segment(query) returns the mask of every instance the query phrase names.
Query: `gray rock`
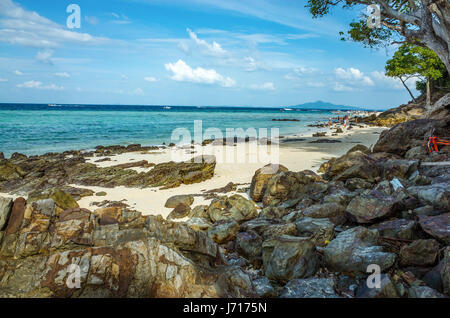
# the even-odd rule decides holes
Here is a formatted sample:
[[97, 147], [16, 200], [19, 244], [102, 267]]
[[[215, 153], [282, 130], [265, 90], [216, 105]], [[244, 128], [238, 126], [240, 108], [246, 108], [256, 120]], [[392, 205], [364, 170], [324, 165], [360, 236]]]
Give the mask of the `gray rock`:
[[261, 237], [256, 232], [252, 231], [247, 231], [249, 232], [244, 232], [238, 233], [236, 239], [235, 244], [237, 251], [249, 259], [253, 259], [259, 256], [261, 256], [262, 252], [262, 245], [263, 241]]
[[447, 214], [443, 214], [436, 216], [420, 216], [419, 221], [421, 227], [425, 232], [438, 239], [441, 240], [447, 244], [450, 244], [450, 213], [445, 213]]
[[231, 219], [229, 220], [223, 220], [218, 222], [213, 225], [213, 227], [208, 230], [208, 235], [211, 239], [217, 243], [221, 244], [229, 241], [234, 239], [239, 230], [239, 224], [235, 220]]
[[450, 210], [450, 191], [448, 183], [436, 183], [431, 185], [423, 186], [415, 186], [407, 188], [408, 192], [415, 196], [422, 202], [426, 205], [428, 204], [444, 210]]
[[299, 236], [309, 236], [312, 242], [317, 246], [325, 247], [327, 244], [325, 243], [331, 241], [334, 237], [334, 229], [335, 225], [326, 218], [313, 218], [305, 217], [296, 221], [297, 230]]
[[284, 283], [296, 278], [306, 278], [311, 276], [317, 271], [318, 261], [315, 246], [309, 239], [289, 236], [282, 236], [263, 242], [263, 262], [266, 276], [271, 279]]
[[222, 197], [213, 201], [208, 208], [208, 212], [209, 216], [214, 223], [220, 220], [234, 219], [236, 221], [240, 223], [245, 221], [250, 220], [256, 217], [258, 212], [256, 206], [254, 202], [250, 201], [239, 195], [234, 195], [230, 197]]
[[380, 288], [369, 288], [366, 280], [361, 284], [358, 289], [356, 295], [357, 298], [399, 298], [398, 292], [394, 284], [391, 280], [390, 276], [387, 274], [381, 274], [381, 284]]
[[443, 291], [443, 287], [441, 273], [444, 264], [444, 260], [441, 260], [438, 265], [437, 265], [423, 276], [422, 280], [430, 287], [441, 292]]
[[194, 201], [194, 197], [190, 195], [179, 195], [171, 197], [170, 197], [165, 204], [165, 207], [168, 208], [176, 208], [179, 204], [183, 204], [187, 206], [191, 206], [192, 205]]
[[395, 254], [384, 252], [382, 247], [377, 245], [379, 234], [377, 230], [370, 230], [363, 227], [355, 227], [341, 233], [333, 240], [327, 246], [324, 251], [324, 260], [328, 268], [342, 272], [357, 272], [366, 273], [368, 265], [375, 264], [380, 266], [382, 270], [386, 270], [394, 264], [395, 260]]
[[270, 281], [267, 277], [264, 276], [253, 280], [253, 284], [257, 295], [262, 298], [270, 298], [277, 297], [277, 294]]
[[378, 230], [379, 234], [384, 237], [391, 238], [395, 238], [412, 240], [414, 236], [415, 224], [416, 223], [412, 220], [399, 219], [395, 219], [376, 224], [369, 228]]
[[344, 216], [345, 207], [339, 204], [335, 203], [326, 203], [322, 204], [313, 205], [304, 210], [304, 216], [314, 218], [328, 218], [335, 224], [341, 224], [345, 222], [345, 214]]
[[9, 198], [0, 197], [0, 231], [4, 228], [7, 223], [8, 220], [10, 215], [13, 202], [13, 200]]
[[398, 210], [399, 201], [392, 197], [386, 195], [381, 192], [377, 191], [372, 191], [370, 192], [359, 196], [354, 198], [349, 204], [346, 209], [346, 211], [350, 219], [354, 220], [359, 223], [370, 223], [392, 215]]
[[282, 298], [339, 298], [334, 289], [335, 284], [333, 279], [329, 278], [309, 278], [307, 279], [295, 279], [288, 282], [283, 289], [280, 296]]
[[195, 206], [190, 212], [188, 215], [189, 218], [202, 218], [209, 219], [209, 216], [207, 211], [209, 207], [208, 205], [198, 205], [200, 206]]
[[436, 240], [430, 239], [428, 240], [417, 240], [408, 245], [403, 246], [400, 250], [400, 262], [402, 266], [406, 266], [410, 265], [415, 266], [425, 266], [434, 264], [436, 260], [437, 256], [439, 252], [439, 244]]
[[194, 217], [185, 222], [189, 227], [196, 231], [206, 231], [210, 229], [213, 225], [208, 220], [204, 218]]
[[443, 298], [446, 297], [437, 291], [427, 286], [413, 286], [408, 289], [408, 294], [409, 298]]
[[44, 199], [46, 200], [41, 200], [37, 201], [34, 203], [35, 211], [46, 216], [51, 217], [55, 216], [56, 212], [56, 205], [53, 199]]
[[295, 236], [297, 233], [297, 228], [295, 224], [293, 223], [283, 223], [279, 224], [276, 224], [267, 226], [263, 231], [262, 234], [263, 239], [266, 240], [271, 238], [278, 237], [284, 235], [288, 235]]
[[420, 207], [413, 210], [413, 214], [416, 216], [420, 217], [421, 216], [435, 216], [440, 214], [443, 212], [436, 209], [433, 206], [429, 205], [425, 205], [427, 206]]

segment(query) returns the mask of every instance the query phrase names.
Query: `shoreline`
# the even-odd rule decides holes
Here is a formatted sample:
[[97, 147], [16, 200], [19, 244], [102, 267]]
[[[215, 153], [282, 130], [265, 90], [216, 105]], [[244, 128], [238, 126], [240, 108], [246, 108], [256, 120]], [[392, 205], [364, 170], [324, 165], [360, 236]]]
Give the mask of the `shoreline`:
[[[231, 182], [238, 185], [236, 191], [229, 192], [224, 195], [240, 194], [249, 200], [248, 189], [255, 171], [263, 167], [266, 163], [258, 162], [249, 164], [249, 148], [257, 141], [238, 142], [240, 147], [245, 146], [245, 162], [241, 163], [217, 161], [213, 178], [201, 182], [188, 185], [183, 184], [176, 188], [162, 190], [158, 188], [129, 188], [122, 186], [111, 188], [92, 186], [82, 186], [75, 184], [69, 185], [95, 191], [93, 196], [84, 197], [77, 201], [80, 207], [92, 210], [98, 208], [92, 204], [105, 201], [124, 202], [131, 208], [141, 212], [145, 215], [160, 215], [166, 218], [173, 209], [163, 207], [170, 197], [178, 195], [194, 195], [193, 207], [210, 203], [212, 199], [206, 192], [215, 189], [223, 188]], [[334, 124], [332, 128], [308, 127], [308, 132], [281, 136], [279, 140], [279, 163], [292, 171], [312, 170], [316, 173], [322, 163], [334, 157], [339, 157], [356, 145], [361, 144], [370, 147], [376, 143], [381, 132], [388, 128], [366, 126], [362, 128], [353, 125], [351, 130], [346, 130], [340, 134], [334, 136], [330, 135], [337, 128], [342, 128], [341, 124]], [[183, 160], [173, 160], [171, 151], [178, 149], [187, 153], [191, 152], [191, 147], [181, 146], [155, 149], [147, 151], [127, 152], [121, 154], [87, 157], [86, 162], [92, 163], [100, 167], [108, 167], [136, 162], [145, 160], [153, 164], [158, 164], [173, 161], [179, 162]], [[243, 149], [236, 146], [225, 146], [210, 144], [205, 146], [197, 145], [196, 151], [200, 148], [203, 154], [225, 155], [229, 151], [234, 152]], [[133, 167], [129, 168], [138, 172], [149, 172], [152, 168]], [[317, 132], [328, 132], [326, 137], [312, 137]], [[0, 193], [1, 196], [15, 198], [20, 196]], [[317, 141], [328, 140], [334, 142], [318, 143], [311, 143]], [[198, 153], [187, 154], [188, 158], [198, 156]], [[96, 196], [99, 192], [107, 195]], [[187, 219], [178, 219], [178, 223]]]

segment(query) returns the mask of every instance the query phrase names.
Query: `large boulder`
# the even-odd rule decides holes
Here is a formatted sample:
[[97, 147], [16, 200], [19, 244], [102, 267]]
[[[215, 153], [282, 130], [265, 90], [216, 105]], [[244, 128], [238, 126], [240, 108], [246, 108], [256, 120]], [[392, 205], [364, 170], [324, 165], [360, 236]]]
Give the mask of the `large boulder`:
[[271, 279], [284, 283], [296, 278], [306, 278], [311, 276], [316, 272], [318, 264], [318, 260], [314, 244], [307, 238], [303, 238], [288, 236], [283, 236], [268, 240], [263, 243], [263, 260], [266, 276]]
[[400, 202], [396, 199], [381, 192], [374, 190], [367, 194], [362, 194], [352, 199], [346, 209], [346, 213], [350, 219], [362, 224], [367, 223], [371, 223], [390, 216], [399, 211]]
[[281, 292], [280, 298], [339, 298], [335, 291], [335, 281], [331, 278], [308, 278], [306, 279], [294, 279], [290, 281], [286, 284]]
[[421, 227], [425, 232], [434, 237], [442, 241], [447, 244], [450, 244], [450, 213], [445, 213], [447, 214], [443, 214], [435, 216], [419, 216], [419, 223]]
[[317, 182], [321, 181], [321, 179], [318, 175], [311, 171], [293, 172], [289, 171], [287, 172], [282, 172], [271, 178], [269, 181], [262, 201], [265, 206], [275, 206], [292, 199], [300, 199], [308, 194], [313, 193], [315, 189], [312, 185]]
[[408, 192], [415, 196], [422, 202], [426, 205], [431, 205], [444, 210], [450, 210], [450, 189], [447, 183], [436, 183], [431, 185], [419, 186], [413, 186], [407, 188]]
[[330, 269], [342, 272], [358, 272], [365, 273], [369, 265], [376, 264], [380, 266], [381, 270], [386, 270], [394, 264], [395, 260], [395, 254], [384, 252], [382, 246], [377, 246], [379, 235], [377, 230], [370, 230], [363, 227], [356, 227], [342, 232], [333, 240], [327, 246], [324, 251], [324, 259], [327, 266]]
[[235, 241], [235, 245], [238, 252], [243, 255], [250, 260], [261, 256], [262, 252], [262, 245], [263, 241], [262, 237], [253, 231], [244, 232], [238, 233]]
[[445, 120], [423, 119], [416, 119], [418, 120], [409, 121], [398, 125], [389, 130], [382, 132], [378, 141], [374, 147], [373, 152], [384, 152], [396, 154], [401, 156], [405, 155], [407, 151], [414, 147], [421, 146], [425, 147], [427, 139], [433, 135], [440, 136], [446, 136], [448, 132], [448, 124]]
[[328, 168], [325, 173], [324, 177], [327, 179], [332, 179], [338, 181], [346, 181], [347, 179], [358, 178], [371, 182], [374, 182], [376, 178], [380, 176], [380, 171], [376, 161], [366, 154], [360, 151], [355, 151], [347, 154], [339, 158], [332, 160]]
[[402, 266], [406, 266], [410, 265], [415, 266], [424, 266], [433, 265], [436, 261], [439, 250], [439, 243], [432, 239], [427, 240], [417, 240], [408, 245], [403, 246], [400, 250], [400, 262]]
[[191, 206], [192, 205], [194, 201], [194, 197], [190, 195], [179, 195], [171, 197], [170, 197], [165, 204], [165, 207], [168, 208], [176, 208], [179, 204], [183, 204], [187, 206]]
[[234, 219], [236, 221], [240, 223], [255, 218], [258, 214], [256, 206], [253, 202], [246, 199], [240, 195], [237, 194], [230, 197], [223, 197], [213, 200], [208, 209], [208, 214], [211, 220], [215, 222], [222, 220]]
[[250, 197], [256, 202], [261, 202], [267, 187], [269, 180], [274, 176], [280, 172], [286, 172], [289, 170], [282, 165], [269, 164], [262, 168], [257, 170], [253, 176], [250, 188]]
[[385, 221], [370, 227], [379, 231], [380, 236], [390, 238], [399, 239], [403, 239], [412, 240], [415, 235], [414, 231], [416, 226], [415, 222], [413, 220], [399, 219], [395, 219], [391, 220]]

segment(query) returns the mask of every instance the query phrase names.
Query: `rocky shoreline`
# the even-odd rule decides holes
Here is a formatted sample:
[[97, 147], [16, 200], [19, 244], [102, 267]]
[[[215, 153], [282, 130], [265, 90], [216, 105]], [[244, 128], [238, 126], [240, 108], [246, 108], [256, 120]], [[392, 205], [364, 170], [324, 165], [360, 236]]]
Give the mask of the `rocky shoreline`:
[[[431, 134], [445, 136], [450, 132], [450, 121], [447, 117], [439, 119], [418, 119], [399, 124], [382, 133], [373, 150], [358, 144], [343, 156], [323, 163], [318, 174], [311, 171], [293, 172], [283, 166], [268, 165], [256, 171], [248, 191], [251, 201], [238, 194], [226, 195], [236, 190], [234, 183], [210, 192], [212, 201], [209, 205], [192, 206], [194, 201], [190, 195], [170, 198], [165, 206], [174, 210], [168, 219], [175, 220], [187, 218], [186, 222], [173, 222], [158, 216], [145, 216], [121, 202], [105, 202], [95, 211], [79, 208], [76, 200], [93, 192], [71, 184], [86, 185], [152, 187], [172, 187], [206, 180], [214, 175], [215, 163], [214, 158], [204, 156], [200, 162], [167, 163], [156, 165], [148, 172], [139, 173], [122, 166], [103, 168], [87, 163], [86, 159], [99, 153], [112, 155], [125, 152], [154, 150], [135, 145], [127, 147], [99, 147], [91, 153], [71, 152], [30, 157], [15, 154], [8, 160], [0, 156], [0, 191], [21, 194], [28, 193], [28, 199], [0, 198], [0, 297], [216, 297], [351, 298], [408, 297], [413, 298], [446, 297], [450, 296], [450, 166], [437, 164], [450, 160], [450, 146], [441, 148], [439, 153], [427, 154], [426, 141]], [[81, 288], [68, 288], [69, 264], [77, 264], [81, 270]], [[370, 265], [377, 265], [382, 272], [380, 288], [368, 288], [367, 281]], [[139, 166], [149, 166], [149, 162], [138, 162]]]

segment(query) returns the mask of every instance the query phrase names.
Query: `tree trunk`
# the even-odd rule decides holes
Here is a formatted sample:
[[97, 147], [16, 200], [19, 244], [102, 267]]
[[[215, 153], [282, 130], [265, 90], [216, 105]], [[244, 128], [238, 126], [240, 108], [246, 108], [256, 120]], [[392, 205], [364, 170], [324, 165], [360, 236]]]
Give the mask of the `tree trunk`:
[[415, 103], [416, 101], [416, 100], [414, 96], [408, 87], [405, 82], [402, 78], [401, 76], [397, 77], [400, 79], [403, 85], [406, 89], [412, 98]]
[[431, 89], [430, 80], [431, 79], [427, 78], [426, 87], [427, 92], [426, 101], [426, 108], [429, 109], [431, 108]]

